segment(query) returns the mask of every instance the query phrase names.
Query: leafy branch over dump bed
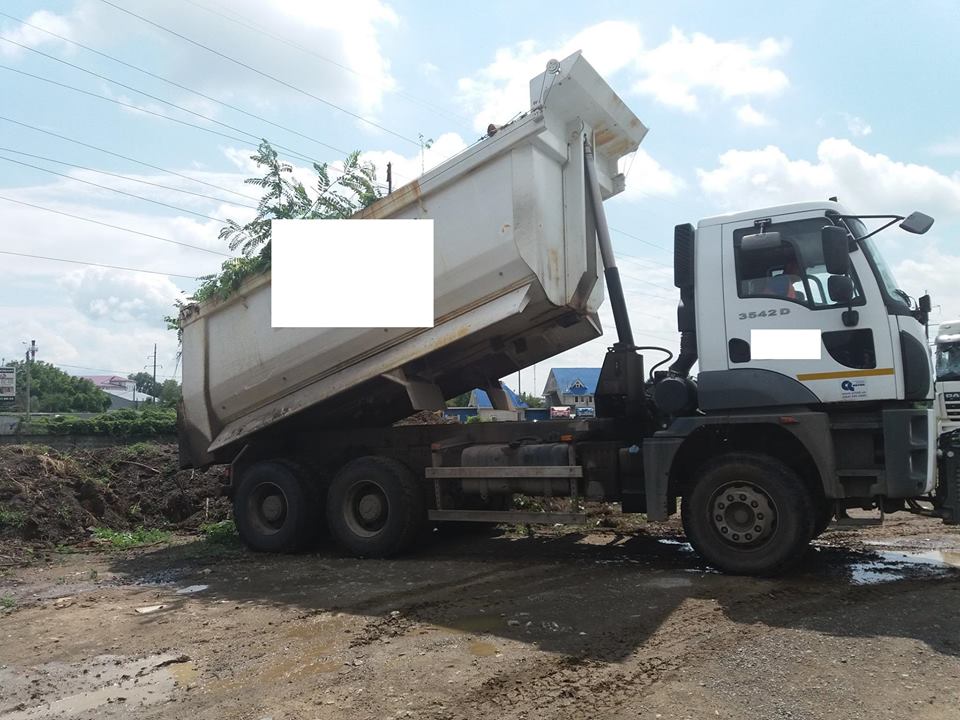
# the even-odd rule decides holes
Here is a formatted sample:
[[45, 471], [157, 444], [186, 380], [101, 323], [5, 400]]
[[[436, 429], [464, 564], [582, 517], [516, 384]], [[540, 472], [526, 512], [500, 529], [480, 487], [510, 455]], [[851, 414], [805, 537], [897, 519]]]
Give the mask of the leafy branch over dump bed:
[[[240, 249], [242, 255], [224, 262], [219, 273], [203, 276], [200, 285], [190, 298], [189, 302], [200, 302], [213, 298], [225, 299], [231, 295], [246, 278], [269, 269], [271, 256], [271, 221], [279, 219], [344, 219], [367, 207], [383, 195], [377, 182], [374, 164], [360, 162], [360, 151], [355, 151], [346, 157], [342, 171], [326, 164], [312, 164], [317, 177], [316, 186], [310, 191], [294, 176], [294, 168], [289, 164], [281, 161], [269, 142], [264, 139], [251, 159], [265, 172], [264, 176], [249, 178], [244, 182], [261, 188], [263, 192], [255, 218], [243, 224], [231, 219], [220, 231], [219, 238], [228, 241], [230, 250]], [[179, 316], [169, 316], [165, 318], [171, 329], [179, 329]], [[184, 306], [183, 301], [177, 301], [178, 310]]]

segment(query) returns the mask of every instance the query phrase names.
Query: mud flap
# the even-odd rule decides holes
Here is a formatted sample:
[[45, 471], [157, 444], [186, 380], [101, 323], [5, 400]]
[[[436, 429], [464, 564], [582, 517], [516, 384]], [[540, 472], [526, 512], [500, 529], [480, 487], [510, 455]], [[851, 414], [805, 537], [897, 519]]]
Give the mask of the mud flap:
[[960, 524], [960, 430], [940, 435], [937, 471], [938, 476], [935, 495], [936, 505], [945, 524]]

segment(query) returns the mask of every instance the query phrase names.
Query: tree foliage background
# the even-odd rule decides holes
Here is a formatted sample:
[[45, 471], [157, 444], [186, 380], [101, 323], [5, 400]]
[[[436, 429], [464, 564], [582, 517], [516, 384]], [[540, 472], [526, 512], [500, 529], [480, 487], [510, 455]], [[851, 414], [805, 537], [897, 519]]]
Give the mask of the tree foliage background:
[[[30, 410], [37, 412], [105, 412], [110, 406], [111, 402], [109, 396], [98, 388], [90, 381], [70, 375], [51, 364], [41, 361], [36, 361], [31, 364], [31, 401]], [[18, 361], [9, 364], [16, 368], [16, 409], [21, 412], [27, 410], [26, 397], [26, 382], [27, 378], [26, 361]]]

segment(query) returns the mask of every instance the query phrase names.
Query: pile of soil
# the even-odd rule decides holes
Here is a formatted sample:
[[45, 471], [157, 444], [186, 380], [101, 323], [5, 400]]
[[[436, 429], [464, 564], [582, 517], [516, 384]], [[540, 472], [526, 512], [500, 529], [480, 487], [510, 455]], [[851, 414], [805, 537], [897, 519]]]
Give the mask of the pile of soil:
[[448, 417], [444, 415], [443, 411], [420, 411], [404, 419], [394, 423], [394, 426], [421, 425], [430, 425], [457, 424], [458, 420], [452, 417]]
[[88, 537], [93, 526], [125, 531], [138, 527], [174, 529], [197, 529], [201, 524], [230, 518], [230, 501], [220, 493], [226, 470], [222, 467], [200, 471], [178, 470], [176, 446], [140, 443], [135, 445], [61, 452], [40, 446], [0, 446], [0, 540], [24, 541], [39, 546], [76, 542]]

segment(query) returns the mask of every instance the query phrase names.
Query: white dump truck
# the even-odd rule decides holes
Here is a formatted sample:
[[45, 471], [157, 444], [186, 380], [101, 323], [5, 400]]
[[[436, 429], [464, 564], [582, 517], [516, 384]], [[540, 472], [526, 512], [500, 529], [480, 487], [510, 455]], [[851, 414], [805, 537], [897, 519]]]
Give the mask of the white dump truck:
[[[253, 549], [278, 552], [304, 544], [322, 524], [344, 549], [359, 556], [388, 556], [410, 548], [428, 525], [445, 521], [583, 523], [579, 511], [535, 513], [513, 509], [513, 494], [619, 501], [625, 513], [645, 513], [651, 522], [669, 518], [681, 497], [683, 526], [692, 545], [710, 563], [732, 573], [765, 574], [788, 569], [837, 511], [850, 507], [903, 510], [935, 495], [933, 384], [924, 333], [929, 297], [912, 308], [894, 281], [862, 220], [832, 199], [736, 213], [676, 226], [674, 239], [680, 354], [668, 368], [669, 355], [646, 372], [643, 353], [668, 352], [635, 345], [602, 203], [625, 188], [617, 160], [636, 150], [648, 130], [578, 52], [531, 80], [531, 109], [523, 116], [360, 213], [358, 218], [430, 218], [435, 234], [435, 324], [432, 328], [286, 329], [270, 327], [270, 274], [248, 281], [232, 298], [187, 307], [183, 313], [183, 397], [179, 414], [181, 465], [230, 464], [230, 492], [241, 537]], [[605, 289], [618, 333], [606, 356], [596, 390], [595, 417], [460, 425], [391, 426], [414, 411], [443, 408], [443, 400], [478, 386], [488, 391], [495, 408], [508, 406], [498, 379], [598, 336]], [[918, 213], [886, 218], [908, 232], [924, 233], [934, 221]]]

